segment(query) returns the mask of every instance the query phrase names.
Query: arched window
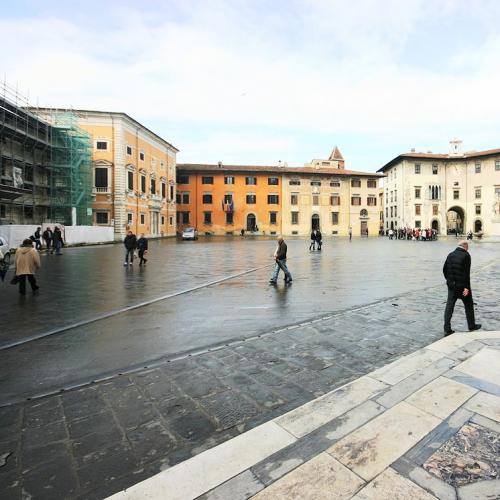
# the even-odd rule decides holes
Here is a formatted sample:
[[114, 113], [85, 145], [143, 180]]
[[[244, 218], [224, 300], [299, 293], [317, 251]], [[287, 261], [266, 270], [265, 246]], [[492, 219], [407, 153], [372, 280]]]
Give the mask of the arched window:
[[368, 217], [368, 211], [366, 209], [362, 209], [360, 212], [360, 217]]
[[476, 232], [477, 233], [482, 231], [482, 221], [478, 219], [474, 221], [474, 232]]

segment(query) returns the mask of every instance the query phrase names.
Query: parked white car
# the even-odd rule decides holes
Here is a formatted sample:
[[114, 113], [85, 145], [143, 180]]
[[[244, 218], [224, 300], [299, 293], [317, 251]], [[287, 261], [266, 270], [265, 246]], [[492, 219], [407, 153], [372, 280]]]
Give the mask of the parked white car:
[[182, 235], [182, 239], [185, 240], [197, 240], [198, 238], [198, 233], [195, 228], [187, 228], [183, 230]]
[[6, 239], [5, 238], [0, 236], [0, 251], [3, 256], [5, 262], [8, 263], [10, 262], [10, 250], [9, 245]]

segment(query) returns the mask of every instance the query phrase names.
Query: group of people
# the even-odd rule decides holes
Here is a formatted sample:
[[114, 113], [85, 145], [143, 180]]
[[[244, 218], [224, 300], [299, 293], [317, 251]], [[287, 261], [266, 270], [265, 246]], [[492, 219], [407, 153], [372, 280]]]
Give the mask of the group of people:
[[316, 250], [316, 245], [319, 252], [322, 248], [322, 235], [319, 229], [313, 229], [311, 233], [311, 240], [309, 248], [309, 251], [313, 251]]
[[61, 229], [57, 226], [55, 226], [53, 231], [49, 226], [41, 233], [41, 227], [38, 227], [35, 232], [31, 237], [30, 235], [30, 239], [35, 245], [35, 249], [39, 251], [42, 250], [42, 237], [45, 244], [47, 251], [53, 254], [54, 252], [58, 255], [62, 255], [62, 248], [64, 245], [64, 241]]
[[396, 230], [390, 229], [387, 230], [386, 233], [390, 240], [397, 239], [417, 241], [433, 241], [437, 240], [437, 230], [433, 229], [409, 228], [397, 228]]
[[124, 266], [128, 266], [133, 264], [134, 257], [136, 249], [138, 252], [138, 256], [140, 260], [139, 265], [144, 265], [148, 262], [145, 256], [148, 252], [148, 241], [144, 234], [145, 233], [141, 233], [139, 240], [132, 231], [128, 231], [128, 232], [124, 240], [125, 251], [126, 249]]

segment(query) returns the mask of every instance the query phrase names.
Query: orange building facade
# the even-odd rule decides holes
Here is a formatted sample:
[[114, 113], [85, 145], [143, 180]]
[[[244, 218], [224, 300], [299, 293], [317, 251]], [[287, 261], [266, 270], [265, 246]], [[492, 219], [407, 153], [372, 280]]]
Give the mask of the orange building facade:
[[227, 234], [240, 234], [242, 230], [256, 234], [272, 235], [281, 233], [281, 216], [282, 186], [281, 171], [279, 167], [184, 164], [177, 164], [177, 225], [179, 230], [189, 227], [195, 227], [200, 234], [222, 235]]

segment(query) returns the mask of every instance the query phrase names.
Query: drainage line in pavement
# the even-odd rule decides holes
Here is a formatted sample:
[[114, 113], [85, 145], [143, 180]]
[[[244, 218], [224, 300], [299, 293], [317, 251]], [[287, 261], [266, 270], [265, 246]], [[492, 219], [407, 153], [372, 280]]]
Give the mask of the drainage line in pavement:
[[83, 326], [105, 319], [159, 302], [198, 290], [254, 272], [274, 265], [274, 263], [255, 268], [231, 275], [181, 291], [162, 296], [129, 306], [103, 313], [99, 315], [71, 324], [67, 325], [34, 335], [22, 339], [0, 344], [0, 351], [9, 349], [50, 336], [62, 333], [62, 332]]

